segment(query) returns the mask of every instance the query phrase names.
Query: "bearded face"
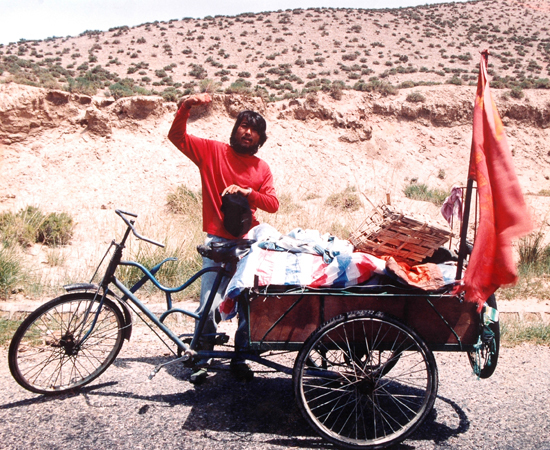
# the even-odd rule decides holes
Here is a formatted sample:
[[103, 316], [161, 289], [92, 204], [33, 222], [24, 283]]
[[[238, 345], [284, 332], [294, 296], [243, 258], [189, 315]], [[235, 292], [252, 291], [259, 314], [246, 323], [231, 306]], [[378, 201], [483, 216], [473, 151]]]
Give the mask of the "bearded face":
[[232, 146], [238, 153], [254, 155], [258, 151], [260, 138], [259, 134], [251, 125], [245, 118], [240, 124], [237, 129], [234, 135], [234, 142]]
[[254, 155], [267, 139], [266, 132], [265, 134], [266, 125], [265, 121], [261, 115], [252, 111], [244, 111], [239, 114], [231, 135], [230, 143], [234, 150], [241, 154]]

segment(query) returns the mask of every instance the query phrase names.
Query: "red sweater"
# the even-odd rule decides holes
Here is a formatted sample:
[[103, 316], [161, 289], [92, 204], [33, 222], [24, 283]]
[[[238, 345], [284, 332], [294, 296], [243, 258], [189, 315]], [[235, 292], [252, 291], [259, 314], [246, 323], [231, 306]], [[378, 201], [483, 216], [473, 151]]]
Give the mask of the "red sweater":
[[279, 209], [279, 204], [273, 185], [273, 177], [267, 163], [256, 156], [238, 154], [230, 145], [221, 142], [200, 138], [187, 134], [186, 126], [189, 115], [189, 110], [182, 106], [177, 113], [168, 135], [169, 139], [177, 148], [197, 165], [200, 171], [202, 187], [203, 207], [203, 230], [210, 234], [230, 239], [236, 238], [225, 230], [221, 210], [221, 194], [226, 187], [234, 184], [246, 189], [253, 188], [248, 198], [253, 214], [253, 226], [260, 224], [254, 215], [257, 208], [273, 214]]

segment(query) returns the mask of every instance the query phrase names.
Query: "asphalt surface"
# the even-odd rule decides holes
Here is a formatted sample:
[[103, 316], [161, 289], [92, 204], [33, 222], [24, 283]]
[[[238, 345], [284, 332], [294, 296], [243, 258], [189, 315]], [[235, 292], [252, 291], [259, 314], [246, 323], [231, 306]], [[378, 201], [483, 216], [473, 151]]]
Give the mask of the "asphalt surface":
[[[293, 398], [291, 377], [277, 372], [257, 373], [252, 382], [237, 382], [226, 369], [211, 373], [205, 384], [196, 387], [188, 382], [190, 370], [178, 364], [166, 366], [149, 382], [148, 375], [157, 363], [169, 361], [167, 350], [151, 335], [137, 333], [123, 348], [115, 363], [100, 377], [76, 394], [47, 397], [26, 392], [12, 378], [7, 365], [7, 348], [0, 349], [3, 362], [0, 366], [0, 449], [214, 449], [320, 449], [334, 447], [316, 435], [302, 417]], [[510, 449], [550, 450], [550, 347], [522, 345], [514, 348], [503, 348], [495, 374], [487, 380], [478, 380], [472, 373], [466, 355], [462, 353], [436, 353], [440, 381], [437, 399], [433, 410], [422, 426], [407, 440], [395, 447], [399, 449]], [[294, 354], [285, 357], [291, 366]]]

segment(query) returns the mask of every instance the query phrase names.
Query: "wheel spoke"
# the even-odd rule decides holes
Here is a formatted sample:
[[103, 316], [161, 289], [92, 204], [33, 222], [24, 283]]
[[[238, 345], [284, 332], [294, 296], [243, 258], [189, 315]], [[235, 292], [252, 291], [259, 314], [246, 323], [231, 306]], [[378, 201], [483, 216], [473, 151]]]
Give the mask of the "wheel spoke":
[[406, 438], [426, 417], [433, 405], [437, 388], [437, 370], [433, 356], [422, 340], [410, 329], [395, 319], [391, 319], [382, 313], [358, 312], [340, 316], [325, 324], [307, 340], [297, 359], [294, 379], [296, 395], [305, 418], [322, 436], [335, 444], [350, 448], [357, 447], [366, 448], [390, 445]]
[[10, 370], [20, 385], [36, 393], [63, 392], [77, 388], [88, 383], [101, 374], [112, 362], [118, 353], [123, 343], [123, 327], [124, 319], [118, 307], [111, 301], [106, 299], [99, 311], [99, 299], [93, 294], [67, 294], [44, 305], [30, 315], [22, 324], [14, 336], [9, 353]]

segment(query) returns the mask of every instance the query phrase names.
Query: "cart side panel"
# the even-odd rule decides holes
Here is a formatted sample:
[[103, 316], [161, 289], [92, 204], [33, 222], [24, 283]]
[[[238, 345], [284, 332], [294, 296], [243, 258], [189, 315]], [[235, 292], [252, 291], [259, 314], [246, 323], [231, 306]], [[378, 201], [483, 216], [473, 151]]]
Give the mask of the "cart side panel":
[[[429, 345], [457, 344], [457, 340], [454, 334], [429, 304], [424, 297], [397, 297], [346, 295], [300, 295], [285, 296], [263, 296], [253, 297], [250, 302], [250, 337], [252, 342], [269, 342], [290, 343], [303, 342], [323, 323], [343, 313], [360, 310], [382, 311], [397, 317], [417, 331]], [[456, 298], [429, 298], [430, 301], [461, 339], [462, 344], [471, 345], [477, 343], [478, 323], [478, 316], [475, 309], [475, 305], [461, 302]], [[275, 324], [288, 310], [288, 314]]]
[[280, 322], [270, 331], [269, 330], [294, 303], [300, 299], [300, 295], [294, 296], [263, 296], [253, 297], [250, 303], [250, 338], [252, 342], [304, 342], [310, 334], [314, 332], [322, 322], [321, 301], [318, 296], [304, 296]]
[[[408, 304], [409, 308], [406, 319], [406, 323], [418, 332], [429, 345], [448, 344], [454, 344], [458, 343], [457, 339], [450, 329], [442, 320], [434, 309], [430, 306], [426, 300], [422, 298], [418, 298]], [[477, 344], [479, 318], [475, 304], [471, 303], [460, 302], [458, 298], [442, 298], [440, 299], [430, 299], [430, 301], [445, 320], [453, 329], [460, 338], [462, 344], [467, 345]]]

